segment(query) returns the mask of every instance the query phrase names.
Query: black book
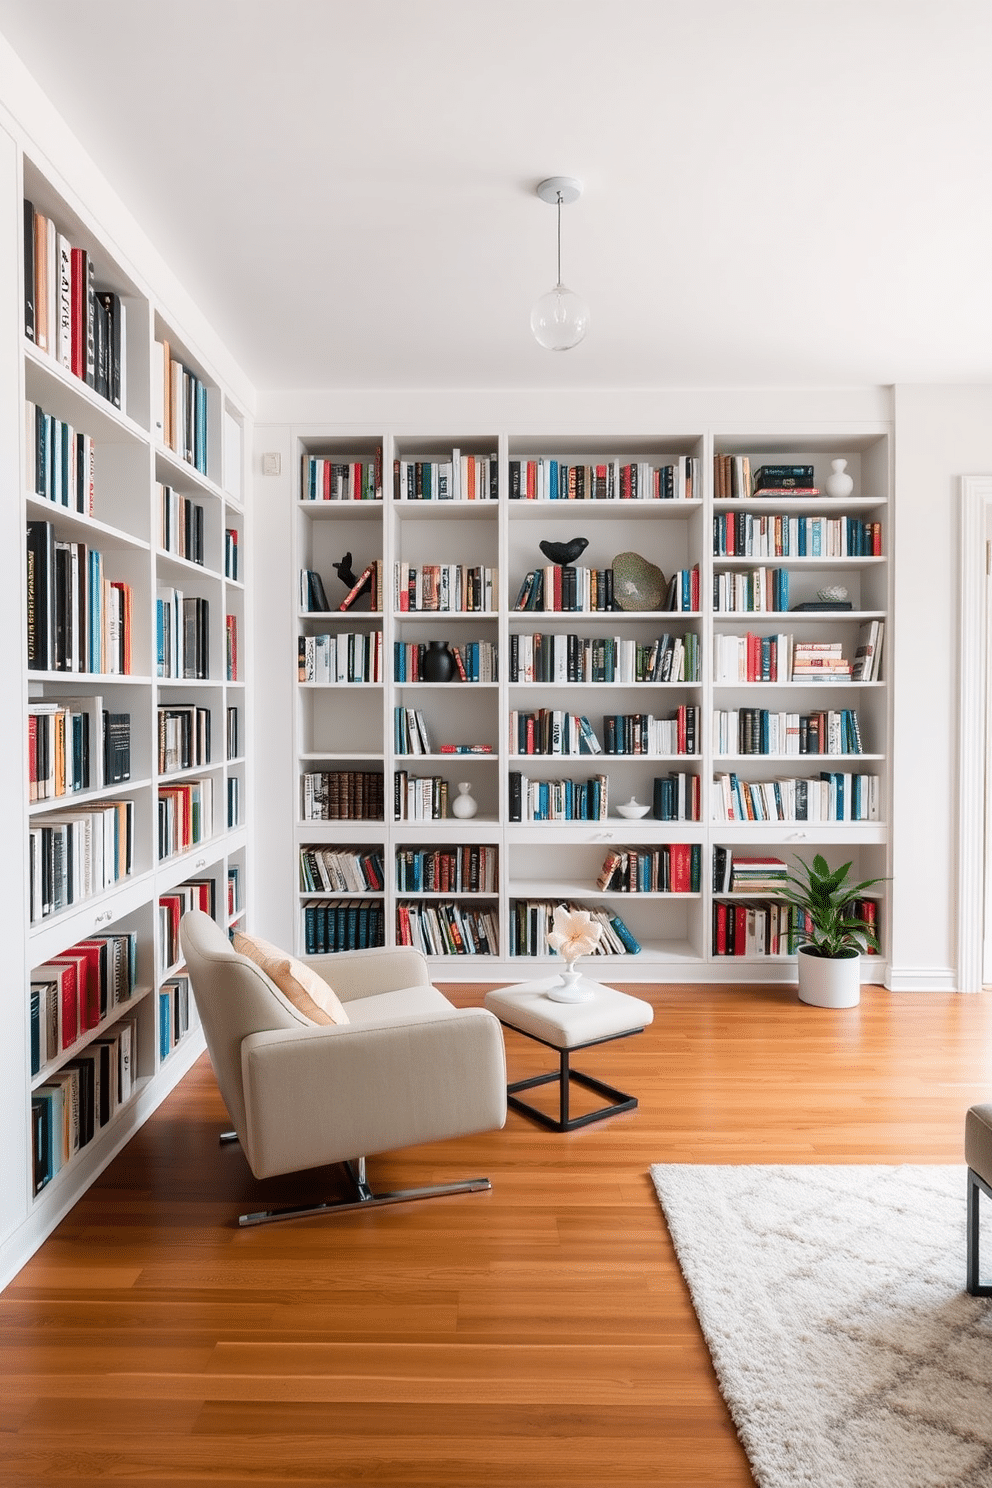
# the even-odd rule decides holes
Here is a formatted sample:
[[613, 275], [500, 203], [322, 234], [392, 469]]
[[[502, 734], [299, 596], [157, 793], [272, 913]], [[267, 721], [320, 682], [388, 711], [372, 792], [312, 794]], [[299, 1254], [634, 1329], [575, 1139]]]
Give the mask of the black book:
[[98, 295], [94, 302], [94, 387], [96, 392], [105, 398], [109, 398], [110, 380], [109, 367], [110, 343], [110, 331], [108, 314]]
[[36, 521], [27, 523], [27, 644], [29, 669], [46, 671], [53, 669], [53, 647], [54, 621], [52, 610], [54, 596], [55, 550], [54, 528], [50, 522]]
[[813, 485], [814, 467], [810, 464], [783, 464], [779, 465], [762, 465], [754, 475], [754, 489], [771, 488], [809, 487]]
[[107, 374], [107, 390], [105, 395], [118, 408], [122, 408], [123, 310], [120, 296], [110, 291], [97, 291], [96, 302], [102, 309], [105, 319]]
[[35, 342], [35, 236], [34, 223], [35, 213], [31, 201], [24, 200], [24, 329], [26, 337], [31, 341]]
[[319, 573], [315, 571], [308, 571], [309, 607], [311, 611], [326, 612], [331, 608]]
[[819, 600], [799, 603], [791, 607], [793, 612], [814, 612], [849, 611], [853, 609], [853, 602], [849, 600], [842, 600], [824, 601]]

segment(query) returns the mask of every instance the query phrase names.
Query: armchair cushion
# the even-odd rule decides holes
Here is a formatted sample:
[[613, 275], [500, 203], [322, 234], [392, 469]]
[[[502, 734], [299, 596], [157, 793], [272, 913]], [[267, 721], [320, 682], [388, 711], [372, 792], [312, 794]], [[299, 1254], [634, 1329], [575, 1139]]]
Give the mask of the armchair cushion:
[[236, 932], [233, 942], [234, 950], [254, 962], [303, 1016], [316, 1025], [345, 1024], [349, 1022], [348, 1015], [334, 991], [313, 969], [262, 938]]

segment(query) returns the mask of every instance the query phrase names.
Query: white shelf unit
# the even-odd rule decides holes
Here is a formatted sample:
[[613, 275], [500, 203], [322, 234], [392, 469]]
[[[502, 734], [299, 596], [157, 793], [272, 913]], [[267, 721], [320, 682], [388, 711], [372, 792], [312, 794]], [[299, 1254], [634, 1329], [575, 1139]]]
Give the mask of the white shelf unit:
[[[295, 616], [297, 633], [371, 626], [383, 632], [384, 677], [382, 683], [298, 687], [295, 768], [383, 771], [384, 815], [376, 821], [296, 822], [296, 847], [319, 842], [381, 852], [385, 883], [376, 896], [387, 945], [397, 940], [397, 907], [414, 897], [396, 888], [395, 853], [415, 845], [490, 843], [499, 854], [498, 890], [487, 897], [498, 914], [499, 953], [434, 957], [437, 976], [491, 981], [526, 976], [525, 958], [511, 954], [511, 930], [518, 902], [530, 899], [573, 902], [619, 915], [642, 947], [640, 953], [596, 958], [597, 974], [617, 981], [793, 979], [795, 957], [716, 955], [714, 943], [713, 847], [724, 846], [744, 855], [774, 854], [789, 862], [821, 850], [833, 864], [851, 858], [858, 879], [889, 874], [891, 696], [885, 681], [892, 628], [886, 623], [881, 680], [866, 684], [715, 684], [714, 639], [718, 634], [791, 632], [798, 639], [839, 640], [852, 658], [862, 624], [891, 615], [891, 438], [886, 423], [869, 426], [715, 432], [519, 434], [508, 428], [428, 434], [325, 426], [296, 429], [297, 453], [365, 460], [382, 451], [383, 502], [296, 501], [296, 567], [320, 571], [332, 605], [343, 592], [329, 564], [351, 550], [356, 573], [370, 557], [383, 557], [386, 594], [382, 615]], [[587, 538], [576, 564], [605, 570], [621, 552], [637, 552], [665, 574], [699, 567], [699, 607], [694, 611], [518, 611], [513, 607], [526, 572], [547, 562], [538, 543]], [[673, 682], [530, 682], [510, 679], [511, 637], [534, 633], [646, 641], [692, 633], [698, 642], [699, 678]], [[878, 821], [721, 821], [715, 776], [727, 770], [747, 779], [818, 778], [822, 769], [848, 769], [879, 776]], [[527, 754], [510, 739], [511, 714], [555, 708], [588, 719], [603, 744], [606, 715], [643, 713], [668, 718], [680, 707], [699, 708], [696, 747], [691, 754]], [[692, 500], [535, 500], [509, 498], [510, 461], [552, 458], [574, 465], [616, 460], [662, 467], [684, 456], [698, 461]], [[844, 516], [881, 523], [881, 555], [861, 558], [721, 557], [714, 554], [715, 519], [733, 509], [768, 516]], [[754, 706], [786, 711], [857, 708], [865, 752], [860, 756], [717, 753], [714, 710]], [[780, 496], [716, 501], [712, 460], [723, 453], [748, 454], [752, 464], [812, 463], [821, 491], [832, 459], [843, 456], [856, 483], [850, 499]], [[399, 563], [485, 565], [499, 569], [495, 610], [470, 614], [401, 611], [389, 582]], [[854, 605], [850, 612], [713, 613], [714, 574], [759, 566], [788, 568], [791, 604], [813, 599], [824, 586], [844, 584]], [[445, 462], [454, 450], [498, 459], [498, 500], [398, 500], [389, 477], [395, 460]], [[692, 893], [600, 892], [595, 881], [609, 849], [698, 846], [699, 880]], [[499, 658], [495, 683], [394, 681], [393, 646], [433, 640], [494, 640]], [[546, 782], [609, 776], [607, 820], [511, 820], [511, 773]], [[633, 797], [652, 805], [655, 780], [676, 771], [699, 777], [699, 820], [623, 819], [615, 808]], [[392, 790], [397, 769], [447, 781], [449, 813], [443, 820], [394, 820]], [[433, 749], [428, 755], [397, 755], [392, 722], [395, 707], [422, 710]], [[865, 959], [865, 976], [881, 981], [886, 970], [887, 899], [882, 885], [878, 923], [883, 955]], [[451, 817], [450, 802], [464, 779], [480, 808], [468, 822]], [[303, 904], [317, 897], [298, 888], [297, 950], [305, 951]], [[443, 754], [440, 745], [488, 744], [491, 753]], [[446, 896], [471, 909], [486, 896], [460, 893]]]
[[[92, 261], [96, 288], [118, 294], [126, 310], [124, 391], [120, 408], [24, 334], [24, 249], [16, 269], [21, 440], [8, 465], [18, 501], [22, 575], [26, 523], [49, 523], [55, 541], [102, 553], [105, 579], [130, 585], [132, 606], [130, 671], [45, 669], [29, 665], [24, 639], [19, 642], [21, 760], [13, 818], [24, 822], [18, 869], [30, 883], [29, 835], [67, 812], [130, 801], [133, 820], [131, 868], [109, 886], [49, 913], [27, 914], [17, 988], [22, 1110], [20, 1180], [8, 1189], [4, 1212], [5, 1265], [21, 1263], [201, 1053], [204, 1046], [191, 999], [186, 1033], [161, 1042], [159, 994], [166, 980], [184, 972], [180, 961], [166, 968], [158, 899], [189, 879], [213, 880], [218, 922], [227, 925], [244, 913], [249, 886], [247, 713], [244, 676], [229, 681], [225, 663], [225, 616], [237, 615], [242, 639], [247, 636], [245, 569], [250, 534], [243, 496], [251, 426], [246, 410], [176, 329], [167, 312], [108, 244], [70, 192], [24, 149], [17, 156], [17, 221], [26, 200]], [[131, 1094], [69, 1159], [41, 1185], [32, 1160], [31, 1096], [92, 1045], [132, 1019], [137, 1039]], [[136, 937], [136, 977], [131, 995], [33, 1069], [29, 1009], [31, 974], [86, 939], [127, 932]], [[32, 706], [99, 698], [105, 712], [129, 715], [130, 775], [115, 782], [29, 802], [27, 710]], [[207, 467], [203, 473], [163, 445], [153, 375], [156, 342], [165, 334], [207, 386]], [[28, 403], [93, 440], [92, 512], [74, 510], [31, 489]], [[208, 677], [199, 679], [159, 676], [157, 594], [165, 586], [209, 602]], [[159, 850], [159, 791], [209, 779], [214, 796], [212, 821], [198, 842], [187, 840], [166, 857]], [[189, 768], [162, 770], [158, 747], [159, 708], [192, 705], [210, 711], [210, 760]], [[202, 563], [165, 547], [160, 492], [164, 484], [202, 512]], [[227, 530], [238, 532], [240, 569], [238, 578], [228, 577], [225, 560]], [[227, 760], [228, 708], [238, 708], [238, 751]], [[241, 910], [228, 912], [228, 877], [238, 869]], [[229, 827], [227, 798], [237, 781], [238, 821]], [[103, 743], [90, 732], [91, 769]]]

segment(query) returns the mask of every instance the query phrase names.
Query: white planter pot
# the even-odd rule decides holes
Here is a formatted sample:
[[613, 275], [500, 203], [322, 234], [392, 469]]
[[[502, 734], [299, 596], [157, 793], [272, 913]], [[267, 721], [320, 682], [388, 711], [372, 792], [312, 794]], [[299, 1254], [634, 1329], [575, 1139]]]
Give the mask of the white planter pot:
[[860, 1000], [860, 955], [856, 952], [849, 956], [832, 958], [819, 957], [813, 954], [808, 946], [799, 947], [797, 955], [798, 979], [798, 995], [800, 1000], [811, 1005], [829, 1008], [844, 1008], [856, 1006]]

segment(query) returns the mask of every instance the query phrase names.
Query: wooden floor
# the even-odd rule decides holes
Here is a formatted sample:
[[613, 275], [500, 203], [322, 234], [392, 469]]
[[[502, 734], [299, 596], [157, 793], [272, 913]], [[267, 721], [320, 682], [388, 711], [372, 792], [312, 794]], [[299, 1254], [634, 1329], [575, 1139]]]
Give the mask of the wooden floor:
[[[217, 1145], [225, 1112], [203, 1059], [0, 1298], [0, 1484], [370, 1484], [541, 1488], [642, 1484], [739, 1488], [752, 1482], [715, 1380], [649, 1178], [650, 1163], [960, 1162], [966, 1106], [991, 1095], [992, 997], [867, 992], [859, 1009], [831, 1013], [798, 1005], [790, 988], [651, 988], [657, 1019], [645, 1035], [590, 1052], [579, 1065], [640, 1096], [640, 1109], [567, 1135], [552, 1134], [512, 1113], [504, 1131], [369, 1161], [372, 1184], [390, 1189], [450, 1177], [489, 1175], [493, 1192], [248, 1231], [234, 1227], [237, 1212], [273, 1201], [296, 1203], [318, 1191], [312, 1179], [255, 1184], [237, 1147]], [[506, 1037], [511, 1078], [539, 1071], [545, 1051], [511, 1032]], [[482, 991], [449, 989], [457, 1002], [475, 1002]]]

